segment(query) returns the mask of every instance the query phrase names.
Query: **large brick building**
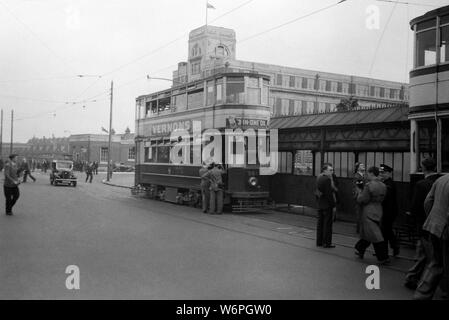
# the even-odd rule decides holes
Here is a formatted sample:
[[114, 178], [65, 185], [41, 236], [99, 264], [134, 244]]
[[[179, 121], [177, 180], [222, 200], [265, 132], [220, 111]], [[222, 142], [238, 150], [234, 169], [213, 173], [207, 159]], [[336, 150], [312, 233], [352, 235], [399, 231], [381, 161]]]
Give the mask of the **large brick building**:
[[[178, 70], [173, 72], [174, 86], [190, 81], [204, 78], [210, 75], [224, 70], [250, 72], [258, 72], [270, 75], [269, 93], [272, 116], [286, 116], [312, 114], [336, 111], [339, 108], [345, 108], [348, 104], [362, 108], [383, 107], [393, 104], [399, 104], [408, 102], [408, 84], [390, 81], [340, 74], [253, 62], [236, 60], [236, 39], [235, 30], [212, 26], [203, 26], [190, 32], [188, 48], [188, 61], [178, 63]], [[236, 88], [223, 88], [227, 95], [229, 90], [240, 90]], [[175, 103], [185, 104], [184, 100], [180, 98]], [[201, 100], [201, 96], [188, 97], [189, 100], [193, 98]]]
[[[101, 167], [105, 168], [108, 160], [108, 146], [109, 136], [106, 134], [77, 134], [69, 136], [69, 143], [70, 153], [73, 157], [73, 161], [84, 161], [91, 162], [95, 161], [99, 163]], [[111, 161], [116, 164], [120, 163], [128, 165], [134, 166], [135, 156], [135, 149], [134, 134], [129, 132], [122, 134], [114, 134], [111, 138]]]

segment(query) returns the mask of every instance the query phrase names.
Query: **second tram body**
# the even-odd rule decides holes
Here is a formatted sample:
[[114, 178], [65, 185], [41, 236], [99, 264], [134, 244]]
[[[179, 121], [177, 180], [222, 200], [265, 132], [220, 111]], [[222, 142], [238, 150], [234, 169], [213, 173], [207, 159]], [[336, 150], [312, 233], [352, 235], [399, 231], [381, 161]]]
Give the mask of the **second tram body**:
[[[135, 184], [140, 190], [144, 190], [149, 197], [171, 202], [195, 205], [200, 205], [200, 181], [199, 170], [203, 161], [222, 163], [225, 170], [223, 178], [225, 185], [225, 205], [232, 207], [233, 211], [246, 211], [265, 206], [269, 198], [269, 176], [260, 175], [260, 164], [247, 161], [248, 147], [244, 145], [245, 155], [244, 164], [235, 165], [226, 161], [226, 140], [224, 135], [220, 135], [222, 152], [220, 157], [219, 152], [213, 151], [210, 158], [204, 160], [200, 155], [208, 142], [196, 140], [207, 130], [214, 129], [222, 134], [228, 129], [234, 130], [239, 129], [243, 132], [264, 130], [268, 131], [270, 116], [270, 109], [268, 105], [269, 77], [258, 73], [225, 72], [216, 74], [207, 78], [174, 86], [169, 89], [136, 98], [136, 161]], [[183, 161], [174, 164], [171, 153], [177, 141], [169, 138], [176, 129], [192, 135], [183, 142], [190, 140], [191, 144], [185, 150], [190, 150], [190, 156]], [[235, 151], [238, 143], [246, 143], [248, 138], [233, 142], [231, 150]]]
[[443, 173], [449, 172], [449, 5], [428, 12], [421, 16], [415, 18], [409, 23], [415, 35], [414, 58], [414, 64], [410, 74], [410, 109], [409, 116], [411, 132], [411, 174], [419, 171], [420, 162], [424, 157], [431, 156], [437, 160], [437, 171]]

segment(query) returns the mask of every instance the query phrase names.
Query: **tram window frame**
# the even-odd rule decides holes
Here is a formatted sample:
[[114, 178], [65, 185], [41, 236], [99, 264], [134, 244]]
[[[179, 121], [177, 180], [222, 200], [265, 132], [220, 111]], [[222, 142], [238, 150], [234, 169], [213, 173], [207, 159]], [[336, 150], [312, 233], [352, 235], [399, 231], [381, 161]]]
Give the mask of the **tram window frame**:
[[230, 76], [226, 78], [226, 103], [229, 104], [244, 104], [245, 102], [245, 81], [244, 77], [240, 76], [236, 76], [234, 77]]
[[[437, 64], [437, 37], [436, 18], [434, 22], [431, 27], [426, 27], [431, 20], [422, 22], [416, 25], [415, 43], [414, 62], [414, 68], [420, 68], [432, 66]], [[434, 52], [434, 56], [430, 56], [428, 59], [429, 62], [426, 62], [426, 51], [430, 52]], [[433, 44], [434, 51], [430, 50], [426, 50], [426, 42], [429, 46], [427, 48], [431, 49]], [[422, 29], [419, 28], [424, 25]]]
[[263, 79], [262, 83], [261, 100], [261, 104], [264, 105], [268, 105], [269, 99], [269, 80], [265, 79]]
[[224, 79], [222, 78], [217, 78], [215, 81], [216, 102], [217, 104], [221, 104], [224, 103]]
[[247, 85], [246, 90], [246, 96], [247, 104], [258, 105], [262, 104], [261, 103], [261, 90], [259, 80], [259, 78], [255, 77], [248, 77]]
[[[168, 164], [170, 161], [170, 149], [171, 145], [170, 140], [164, 140], [163, 142], [157, 145], [157, 152], [156, 163]], [[164, 158], [161, 157], [165, 156], [164, 157]], [[168, 149], [168, 153], [167, 151]]]
[[[449, 21], [448, 23], [441, 25], [439, 29], [440, 35], [440, 39], [439, 48], [440, 52], [439, 53], [440, 59], [439, 63], [449, 63]], [[447, 38], [443, 39], [443, 37], [444, 36]], [[443, 41], [445, 41], [444, 45]]]
[[[148, 143], [147, 141], [144, 145], [144, 163], [156, 163], [157, 155], [157, 141], [153, 140]], [[151, 157], [148, 156], [152, 155], [151, 156]]]
[[187, 109], [189, 110], [193, 110], [202, 108], [204, 105], [204, 88], [203, 88], [188, 92], [187, 103]]
[[207, 81], [206, 84], [206, 106], [210, 106], [214, 104], [215, 100], [215, 85], [214, 81]]

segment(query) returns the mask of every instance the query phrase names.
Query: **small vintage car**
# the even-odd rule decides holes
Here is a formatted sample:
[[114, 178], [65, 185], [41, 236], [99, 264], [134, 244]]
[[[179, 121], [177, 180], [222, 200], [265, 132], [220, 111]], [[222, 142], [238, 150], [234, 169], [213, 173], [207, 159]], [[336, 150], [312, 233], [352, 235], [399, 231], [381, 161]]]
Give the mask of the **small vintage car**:
[[53, 185], [63, 184], [70, 185], [76, 187], [77, 179], [73, 172], [73, 162], [68, 160], [53, 160], [51, 165], [50, 182]]

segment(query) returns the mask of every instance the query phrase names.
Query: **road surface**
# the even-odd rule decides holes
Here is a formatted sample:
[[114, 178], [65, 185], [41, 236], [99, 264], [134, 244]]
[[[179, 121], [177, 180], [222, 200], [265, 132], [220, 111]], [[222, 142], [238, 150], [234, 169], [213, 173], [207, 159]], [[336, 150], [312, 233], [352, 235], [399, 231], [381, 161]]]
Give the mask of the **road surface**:
[[[227, 214], [219, 216], [202, 214], [198, 209], [140, 198], [132, 197], [128, 189], [112, 187], [101, 183], [102, 175], [94, 176], [94, 183], [90, 184], [80, 180], [77, 187], [51, 186], [46, 175], [36, 173], [37, 181], [20, 185], [21, 197], [13, 210], [14, 216], [0, 215], [0, 299], [411, 299], [412, 293], [402, 286], [404, 273], [392, 268], [380, 267], [380, 290], [368, 290], [365, 286], [367, 262], [355, 259], [348, 248], [324, 249], [314, 247], [314, 241], [308, 238], [280, 231], [283, 227], [270, 228], [271, 224], [261, 222], [249, 217]], [[76, 265], [80, 273], [80, 290], [66, 289], [66, 267]]]

